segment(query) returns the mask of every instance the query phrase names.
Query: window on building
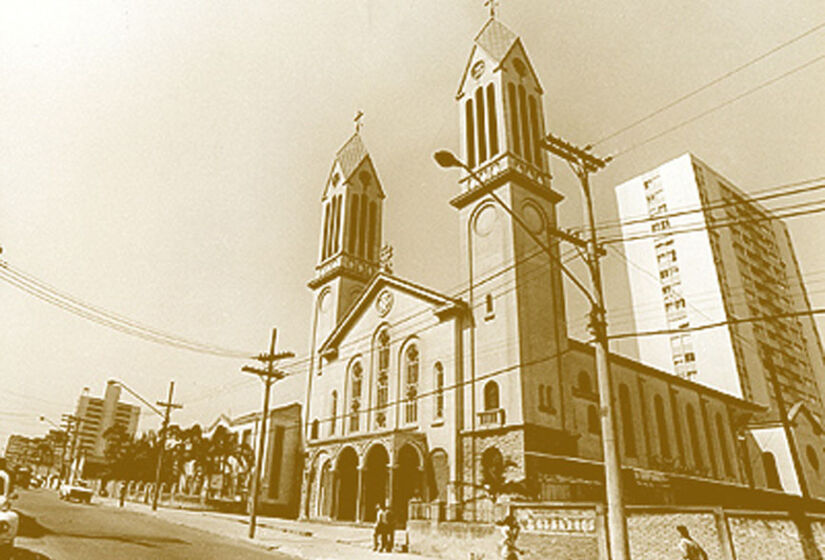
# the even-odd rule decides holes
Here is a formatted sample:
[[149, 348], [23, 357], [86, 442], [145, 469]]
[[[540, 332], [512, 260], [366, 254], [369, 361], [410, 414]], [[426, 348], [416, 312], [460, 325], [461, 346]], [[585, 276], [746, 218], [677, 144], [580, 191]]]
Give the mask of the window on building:
[[494, 84], [490, 83], [486, 88], [488, 113], [487, 117], [488, 123], [488, 130], [489, 150], [491, 158], [498, 154], [498, 141], [497, 122]]
[[809, 444], [806, 448], [806, 454], [809, 462], [814, 471], [819, 471], [820, 464], [818, 456], [816, 451], [814, 447]]
[[336, 430], [337, 413], [338, 403], [338, 395], [337, 391], [333, 390], [331, 394], [330, 411], [330, 429], [329, 431], [330, 435], [334, 435]]
[[363, 379], [363, 369], [359, 360], [353, 364], [350, 376], [351, 401], [350, 406], [350, 432], [358, 432], [360, 428], [360, 414]]
[[552, 386], [548, 385], [539, 385], [538, 392], [539, 390], [539, 410], [550, 413], [554, 413], [553, 401], [552, 396]]
[[488, 411], [500, 409], [499, 390], [498, 384], [494, 381], [489, 381], [484, 387], [483, 391], [484, 397], [484, 410]]
[[660, 395], [656, 395], [654, 399], [654, 404], [658, 434], [659, 444], [659, 450], [662, 458], [669, 459], [671, 456], [670, 445], [663, 399]]
[[541, 137], [541, 128], [539, 124], [539, 113], [534, 95], [528, 96], [529, 102], [529, 109], [531, 130], [532, 132], [534, 153], [533, 158], [535, 164], [540, 166], [541, 158], [541, 145], [539, 140]]
[[526, 104], [526, 91], [523, 85], [519, 85], [518, 89], [519, 101], [519, 109], [521, 124], [522, 137], [524, 145], [523, 155], [527, 161], [532, 161], [533, 157], [528, 119], [528, 112]]
[[378, 369], [376, 379], [376, 424], [380, 427], [386, 426], [386, 407], [388, 399], [388, 376], [390, 352], [390, 345], [389, 336], [386, 330], [382, 330], [377, 337], [377, 343]]
[[465, 102], [465, 137], [467, 154], [466, 155], [468, 167], [473, 168], [476, 164], [475, 153], [475, 125], [474, 127], [475, 118], [472, 97]]
[[492, 294], [488, 293], [485, 297], [485, 317], [489, 317], [494, 315], [494, 300]]
[[353, 193], [350, 197], [350, 215], [348, 236], [347, 249], [350, 254], [355, 254], [357, 234], [357, 228], [359, 208], [359, 195]]
[[414, 343], [405, 350], [405, 376], [406, 380], [405, 403], [405, 419], [406, 423], [413, 423], [417, 421], [418, 399], [419, 365], [419, 355], [418, 348]]
[[371, 202], [369, 206], [369, 235], [367, 243], [368, 247], [367, 255], [367, 259], [371, 261], [375, 260], [377, 249], [376, 244], [377, 212], [377, 205], [375, 202]]
[[624, 444], [624, 449], [626, 457], [636, 457], [637, 455], [634, 428], [634, 420], [629, 391], [628, 387], [623, 383], [619, 385], [619, 398], [622, 427], [622, 432]]
[[274, 499], [279, 497], [281, 467], [283, 456], [283, 450], [285, 427], [281, 425], [275, 425], [273, 433], [272, 448], [270, 454], [270, 468], [268, 484], [268, 497]]
[[439, 362], [436, 362], [434, 366], [434, 389], [435, 387], [434, 395], [435, 399], [434, 408], [434, 418], [438, 420], [444, 418], [444, 390], [445, 378], [443, 365]]
[[686, 410], [688, 429], [691, 442], [691, 447], [695, 466], [700, 469], [704, 469], [704, 461], [701, 451], [695, 413], [692, 405], [688, 404]]
[[521, 155], [521, 145], [519, 131], [519, 120], [518, 103], [514, 84], [510, 83], [508, 85], [508, 94], [510, 110], [510, 117], [511, 131], [513, 151], [517, 154]]
[[764, 473], [765, 471], [766, 483], [768, 488], [781, 491], [783, 490], [778, 471], [776, 460], [774, 454], [769, 451], [761, 453]]
[[320, 423], [318, 419], [314, 419], [312, 422], [311, 426], [310, 435], [310, 439], [317, 439], [319, 436], [319, 425]]
[[600, 420], [598, 410], [595, 405], [589, 405], [587, 409], [587, 418], [588, 432], [591, 434], [599, 434], [601, 430], [600, 424]]
[[475, 92], [476, 114], [477, 139], [478, 151], [478, 163], [480, 164], [484, 162], [487, 158], [486, 130], [485, 123], [485, 104], [483, 87], [478, 87]]
[[324, 225], [323, 229], [322, 250], [322, 255], [321, 257], [322, 261], [326, 259], [329, 254], [329, 245], [330, 237], [329, 233], [330, 221], [330, 204], [326, 203], [324, 206]]
[[368, 202], [366, 194], [361, 196], [361, 209], [360, 214], [361, 218], [358, 230], [358, 255], [366, 259], [367, 251], [367, 222]]
[[728, 446], [728, 439], [726, 435], [725, 425], [721, 414], [717, 413], [716, 417], [717, 431], [717, 435], [722, 457], [724, 472], [727, 476], [732, 475], [732, 469]]

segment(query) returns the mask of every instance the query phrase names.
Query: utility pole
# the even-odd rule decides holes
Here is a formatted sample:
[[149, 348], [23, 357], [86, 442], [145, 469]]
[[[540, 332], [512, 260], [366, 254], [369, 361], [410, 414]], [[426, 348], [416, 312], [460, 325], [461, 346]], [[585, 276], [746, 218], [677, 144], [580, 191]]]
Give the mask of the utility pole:
[[252, 482], [249, 527], [249, 538], [253, 539], [255, 534], [260, 482], [266, 438], [266, 430], [271, 386], [274, 381], [283, 378], [286, 373], [274, 369], [275, 362], [285, 358], [293, 357], [294, 353], [288, 351], [275, 353], [277, 329], [273, 327], [269, 352], [252, 358], [266, 365], [266, 369], [257, 368], [249, 366], [242, 366], [242, 372], [258, 375], [264, 384], [263, 406], [259, 431], [259, 442], [256, 459], [256, 464]]
[[612, 158], [601, 159], [590, 153], [590, 145], [582, 149], [550, 133], [544, 140], [542, 147], [566, 161], [579, 179], [584, 197], [584, 221], [587, 234], [586, 251], [586, 261], [590, 275], [593, 300], [591, 306], [589, 328], [595, 340], [595, 363], [599, 393], [607, 513], [609, 553], [612, 560], [628, 560], [629, 551], [622, 485], [620, 456], [616, 439], [613, 387], [610, 373], [606, 315], [600, 265], [600, 258], [606, 254], [598, 242], [594, 217], [593, 199], [589, 179], [590, 174], [603, 169]]
[[162, 465], [165, 448], [167, 432], [169, 426], [171, 410], [176, 409], [181, 409], [182, 405], [173, 403], [174, 381], [170, 381], [168, 397], [167, 402], [159, 401], [155, 402], [158, 406], [164, 408], [165, 412], [160, 435], [160, 442], [156, 467], [155, 482], [153, 492], [152, 510], [157, 511], [158, 502], [160, 491], [160, 482]]

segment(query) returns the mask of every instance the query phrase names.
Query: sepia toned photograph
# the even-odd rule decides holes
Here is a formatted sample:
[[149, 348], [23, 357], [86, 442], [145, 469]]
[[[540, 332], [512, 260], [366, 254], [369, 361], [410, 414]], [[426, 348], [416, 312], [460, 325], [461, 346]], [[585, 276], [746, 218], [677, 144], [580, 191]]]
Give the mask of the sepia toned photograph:
[[825, 553], [825, 200], [825, 4], [809, 0], [663, 2], [651, 0], [304, 0], [1, 1], [0, 16], [0, 560], [263, 560], [543, 560], [823, 560]]

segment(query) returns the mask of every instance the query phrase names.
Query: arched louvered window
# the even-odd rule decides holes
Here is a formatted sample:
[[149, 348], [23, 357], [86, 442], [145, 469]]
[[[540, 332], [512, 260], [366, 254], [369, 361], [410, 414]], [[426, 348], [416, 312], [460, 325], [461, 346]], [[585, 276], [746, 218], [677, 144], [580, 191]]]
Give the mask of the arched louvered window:
[[540, 141], [541, 135], [541, 129], [539, 121], [539, 113], [536, 101], [534, 95], [529, 95], [528, 98], [530, 124], [532, 132], [534, 154], [533, 157], [534, 162], [538, 167], [541, 162], [541, 145]]
[[347, 250], [350, 254], [354, 254], [356, 245], [357, 235], [357, 228], [359, 209], [359, 195], [354, 193], [350, 197], [350, 210], [349, 229], [347, 235], [348, 238], [347, 243]]
[[518, 103], [515, 86], [510, 82], [508, 85], [508, 94], [510, 110], [510, 122], [513, 151], [517, 154], [521, 155], [521, 146], [519, 130], [519, 118]]
[[496, 112], [495, 91], [494, 84], [490, 83], [486, 88], [487, 100], [487, 106], [488, 116], [487, 114], [488, 128], [489, 152], [491, 158], [497, 155], [499, 151], [498, 142], [497, 117]]
[[376, 217], [377, 206], [375, 202], [371, 202], [369, 206], [369, 231], [367, 245], [368, 249], [367, 254], [367, 260], [373, 261], [376, 257], [376, 240], [377, 215]]
[[445, 379], [443, 366], [440, 362], [436, 362], [434, 366], [434, 396], [435, 400], [434, 407], [434, 419], [442, 419], [444, 416], [444, 387]]
[[475, 92], [476, 114], [477, 139], [478, 149], [478, 164], [483, 163], [487, 158], [486, 128], [485, 125], [485, 103], [483, 87], [478, 87]]
[[417, 421], [418, 402], [419, 364], [419, 353], [416, 344], [411, 344], [406, 350], [404, 355], [405, 389], [405, 423], [413, 423]]
[[339, 194], [335, 196], [333, 200], [334, 220], [332, 231], [333, 240], [331, 244], [332, 248], [332, 254], [337, 254], [340, 249], [340, 236], [341, 214], [341, 207], [342, 195]]
[[324, 221], [323, 230], [322, 253], [321, 259], [324, 260], [328, 257], [330, 252], [329, 245], [331, 239], [330, 230], [330, 203], [326, 203], [324, 206]]
[[382, 330], [377, 337], [377, 348], [376, 346], [377, 360], [376, 391], [376, 426], [381, 427], [386, 427], [386, 408], [388, 400], [388, 393], [390, 346], [389, 336], [387, 330]]
[[532, 161], [533, 155], [531, 145], [530, 133], [528, 115], [528, 111], [526, 101], [526, 91], [523, 85], [519, 85], [518, 89], [519, 109], [521, 125], [521, 129], [524, 148], [523, 151], [524, 158], [528, 161]]
[[619, 384], [619, 399], [623, 441], [625, 454], [628, 457], [637, 457], [632, 407], [630, 399], [630, 394], [627, 385], [623, 384]]
[[475, 144], [475, 125], [474, 127], [475, 118], [472, 97], [465, 102], [465, 125], [466, 157], [468, 166], [471, 168], [475, 167], [476, 163], [475, 155], [476, 151]]
[[360, 414], [363, 385], [363, 369], [360, 361], [354, 363], [351, 370], [350, 377], [350, 432], [358, 432], [360, 428]]
[[367, 254], [366, 250], [367, 238], [367, 223], [368, 201], [365, 193], [361, 198], [361, 209], [360, 213], [361, 219], [358, 230], [359, 230], [358, 245], [358, 255], [365, 258]]

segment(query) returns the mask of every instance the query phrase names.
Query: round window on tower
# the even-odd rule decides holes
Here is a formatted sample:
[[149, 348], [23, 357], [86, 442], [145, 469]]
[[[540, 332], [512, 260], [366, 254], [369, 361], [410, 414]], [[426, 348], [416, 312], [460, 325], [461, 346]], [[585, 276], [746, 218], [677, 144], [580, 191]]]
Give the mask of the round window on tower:
[[535, 234], [541, 233], [545, 227], [545, 216], [543, 210], [535, 203], [531, 201], [527, 201], [522, 206], [522, 218], [525, 224], [530, 231]]
[[495, 229], [497, 220], [497, 211], [495, 207], [488, 204], [481, 209], [477, 214], [473, 226], [477, 235], [485, 237], [491, 233]]

